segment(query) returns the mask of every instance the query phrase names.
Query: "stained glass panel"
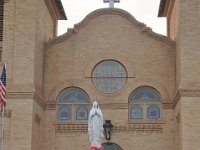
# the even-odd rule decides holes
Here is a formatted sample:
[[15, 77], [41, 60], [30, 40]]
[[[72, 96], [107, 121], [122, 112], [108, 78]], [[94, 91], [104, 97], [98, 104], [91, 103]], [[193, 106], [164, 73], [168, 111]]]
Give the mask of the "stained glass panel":
[[145, 87], [140, 87], [138, 88], [131, 94], [130, 99], [132, 101], [142, 100], [146, 101], [151, 100], [158, 101], [160, 100], [160, 96], [158, 92], [154, 89], [152, 87], [144, 86]]
[[76, 112], [76, 116], [77, 120], [87, 120], [88, 118], [88, 110], [86, 106], [82, 105], [78, 107]]
[[71, 109], [69, 107], [65, 106], [59, 106], [58, 110], [57, 119], [60, 120], [71, 120]]
[[59, 93], [58, 98], [58, 99], [60, 103], [87, 103], [89, 99], [88, 95], [82, 90], [78, 88], [74, 87], [69, 88], [65, 89]]
[[116, 61], [111, 60], [107, 60], [102, 62], [96, 66], [93, 72], [92, 80], [96, 87], [106, 93], [113, 93], [120, 90], [124, 84], [126, 80], [126, 73], [125, 69], [121, 64]]
[[148, 119], [159, 119], [160, 117], [160, 108], [156, 105], [152, 105], [148, 107], [147, 114]]
[[131, 108], [130, 114], [130, 118], [133, 119], [142, 119], [142, 108], [138, 105], [133, 105]]

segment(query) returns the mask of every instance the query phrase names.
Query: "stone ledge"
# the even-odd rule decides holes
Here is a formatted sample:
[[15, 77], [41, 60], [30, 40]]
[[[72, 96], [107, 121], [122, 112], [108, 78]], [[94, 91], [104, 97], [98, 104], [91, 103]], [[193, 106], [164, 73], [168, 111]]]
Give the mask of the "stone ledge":
[[32, 99], [36, 102], [44, 109], [45, 109], [46, 105], [45, 101], [44, 100], [38, 93], [34, 92], [7, 92], [6, 97], [8, 99]]
[[173, 105], [174, 103], [174, 108], [175, 108], [181, 97], [200, 97], [200, 89], [178, 89], [175, 95]]

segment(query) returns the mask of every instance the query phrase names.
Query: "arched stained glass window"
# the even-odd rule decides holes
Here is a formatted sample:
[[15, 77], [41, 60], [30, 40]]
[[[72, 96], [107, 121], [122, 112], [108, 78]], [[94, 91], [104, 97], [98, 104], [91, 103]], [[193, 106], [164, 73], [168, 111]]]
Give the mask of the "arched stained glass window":
[[79, 121], [77, 120], [87, 121], [88, 117], [89, 99], [89, 97], [87, 93], [83, 90], [77, 87], [70, 87], [63, 90], [58, 94], [57, 99], [57, 121]]
[[130, 118], [133, 119], [142, 119], [142, 110], [141, 106], [137, 105], [133, 105], [131, 108], [130, 113]]
[[150, 105], [147, 110], [147, 115], [148, 119], [159, 119], [160, 117], [160, 108], [156, 105]]
[[106, 93], [113, 93], [119, 91], [125, 83], [127, 75], [126, 72], [125, 68], [119, 62], [112, 60], [107, 60], [102, 62], [97, 65], [96, 66], [93, 71], [92, 80], [97, 89], [98, 89]]
[[141, 119], [145, 120], [154, 119], [160, 119], [160, 115], [161, 97], [158, 91], [155, 89], [149, 86], [143, 86], [139, 87], [132, 92], [129, 97], [129, 119], [132, 120], [136, 120]]

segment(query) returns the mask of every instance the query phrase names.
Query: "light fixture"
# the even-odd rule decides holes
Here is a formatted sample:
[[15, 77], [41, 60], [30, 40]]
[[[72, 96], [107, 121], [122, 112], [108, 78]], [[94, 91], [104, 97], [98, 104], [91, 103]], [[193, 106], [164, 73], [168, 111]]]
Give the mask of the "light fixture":
[[104, 131], [104, 133], [105, 139], [109, 141], [111, 138], [113, 127], [112, 123], [111, 125], [111, 120], [105, 120], [105, 124], [103, 125]]

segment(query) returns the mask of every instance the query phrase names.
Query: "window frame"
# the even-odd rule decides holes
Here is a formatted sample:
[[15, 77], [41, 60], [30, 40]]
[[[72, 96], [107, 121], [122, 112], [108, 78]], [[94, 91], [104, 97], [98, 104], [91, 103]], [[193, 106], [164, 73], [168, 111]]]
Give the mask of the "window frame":
[[[60, 91], [57, 97], [56, 108], [56, 121], [59, 122], [64, 122], [71, 123], [75, 122], [75, 123], [79, 122], [86, 123], [88, 120], [89, 111], [90, 101], [89, 95], [82, 89], [78, 87], [74, 87], [75, 86], [71, 87], [68, 87]], [[85, 102], [77, 102], [77, 101], [73, 103], [74, 102], [61, 102], [61, 99], [59, 99], [62, 95], [64, 93], [69, 91], [66, 90], [73, 90], [71, 91], [72, 93], [74, 89], [78, 89], [79, 93], [81, 91], [82, 94], [88, 98]], [[66, 106], [70, 108], [71, 110], [71, 119], [67, 120], [60, 120], [59, 117], [59, 111], [60, 107], [63, 107], [61, 106]], [[84, 119], [77, 119], [77, 111], [79, 107], [83, 107], [87, 108], [87, 119], [83, 120]]]
[[[157, 89], [154, 88], [150, 86], [145, 85], [143, 86], [138, 87], [134, 90], [133, 90], [129, 96], [128, 103], [128, 118], [129, 122], [146, 122], [157, 121], [161, 121], [162, 119], [162, 99], [160, 94]], [[136, 92], [141, 92], [143, 89], [143, 87], [146, 91], [148, 89], [153, 91], [154, 93], [155, 91], [154, 95], [156, 93], [159, 98], [160, 99], [148, 99], [144, 100], [140, 99], [132, 99], [133, 96], [134, 98], [134, 94], [138, 93]], [[137, 105], [141, 107], [142, 109], [142, 118], [140, 119], [134, 119], [130, 117], [131, 112], [132, 110], [131, 111], [132, 106], [135, 106], [133, 105]], [[151, 106], [157, 106], [159, 109], [159, 118], [155, 119], [148, 118], [148, 108]]]
[[[127, 75], [128, 77], [127, 71], [124, 65], [118, 61], [116, 60], [110, 59], [106, 59], [108, 60], [104, 60], [96, 64], [93, 69], [91, 75], [92, 82], [96, 89], [104, 93], [105, 94], [113, 94], [118, 92], [123, 88], [127, 81]], [[109, 62], [116, 63], [114, 64], [117, 69], [117, 71], [113, 73], [111, 71], [110, 74], [108, 73], [110, 72], [105, 73], [107, 72], [102, 73], [100, 70], [99, 74], [103, 75], [103, 76], [97, 76], [98, 72], [94, 72], [100, 68], [103, 70], [105, 69], [106, 71], [106, 68], [101, 68], [101, 65], [103, 66], [103, 63], [107, 63]], [[112, 88], [112, 87], [104, 86], [103, 85], [103, 81], [101, 80], [109, 80], [109, 82], [113, 83], [113, 88], [114, 86], [116, 88], [114, 89], [110, 89], [110, 91], [103, 88]], [[100, 85], [98, 86], [97, 80], [100, 80]], [[117, 72], [118, 70], [118, 66], [122, 72]], [[123, 79], [122, 81], [118, 82], [117, 79]], [[115, 81], [110, 81], [110, 79], [115, 79]], [[111, 74], [111, 76], [105, 76], [105, 75], [110, 75]], [[120, 73], [122, 77], [119, 76]], [[121, 85], [117, 85], [121, 83]], [[113, 70], [115, 70], [114, 68]]]

